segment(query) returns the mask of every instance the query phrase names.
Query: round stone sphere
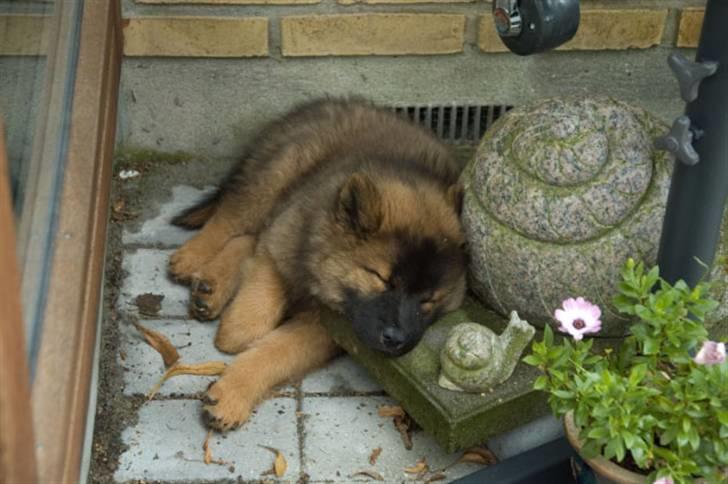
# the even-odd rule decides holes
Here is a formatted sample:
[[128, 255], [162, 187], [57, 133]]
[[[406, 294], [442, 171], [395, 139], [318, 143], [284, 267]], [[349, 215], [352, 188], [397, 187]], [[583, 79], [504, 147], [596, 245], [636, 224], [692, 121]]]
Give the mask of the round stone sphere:
[[537, 327], [556, 323], [553, 314], [565, 298], [581, 296], [602, 307], [602, 336], [620, 336], [625, 334], [628, 323], [611, 304], [625, 259], [632, 257], [651, 265], [655, 264], [673, 163], [672, 155], [654, 149], [653, 140], [668, 128], [643, 110], [612, 99], [583, 97], [567, 99], [548, 99], [529, 106], [514, 109], [495, 123], [485, 136], [475, 156], [463, 173], [464, 198], [463, 221], [471, 252], [470, 287], [482, 301], [505, 316], [513, 310]]

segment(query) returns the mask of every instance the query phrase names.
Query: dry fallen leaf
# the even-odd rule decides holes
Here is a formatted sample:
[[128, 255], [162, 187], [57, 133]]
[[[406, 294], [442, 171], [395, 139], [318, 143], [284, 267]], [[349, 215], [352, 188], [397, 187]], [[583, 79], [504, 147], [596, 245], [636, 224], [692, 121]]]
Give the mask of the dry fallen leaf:
[[379, 447], [374, 449], [369, 457], [369, 461], [371, 465], [375, 465], [378, 458], [382, 451], [382, 447]]
[[164, 335], [155, 331], [146, 328], [137, 322], [133, 322], [134, 326], [142, 333], [148, 343], [156, 350], [160, 353], [164, 361], [165, 366], [169, 367], [175, 364], [179, 359], [179, 355], [176, 348], [172, 344]]
[[112, 205], [111, 216], [112, 220], [118, 222], [122, 222], [134, 218], [136, 215], [136, 213], [126, 209], [126, 201], [123, 199], [117, 199]]
[[265, 446], [260, 445], [260, 447], [267, 449], [275, 454], [275, 458], [273, 466], [273, 471], [278, 478], [282, 477], [285, 473], [287, 469], [287, 463], [282, 453], [277, 449], [271, 447]]
[[184, 374], [191, 375], [213, 376], [222, 374], [226, 366], [225, 362], [219, 361], [211, 361], [197, 364], [175, 364], [166, 371], [160, 380], [150, 391], [147, 396], [147, 399], [150, 400], [154, 397], [166, 380], [172, 377]]
[[410, 417], [406, 414], [403, 416], [396, 416], [393, 420], [393, 424], [400, 434], [404, 446], [407, 450], [411, 450], [413, 448], [413, 444], [411, 434], [412, 421]]
[[112, 207], [112, 211], [116, 213], [120, 213], [124, 211], [126, 203], [124, 199], [118, 199], [113, 203]]
[[383, 476], [379, 473], [373, 470], [368, 470], [364, 469], [366, 470], [360, 470], [353, 473], [349, 475], [349, 478], [352, 478], [358, 475], [364, 475], [378, 481], [384, 481], [384, 480]]
[[378, 413], [380, 417], [393, 417], [393, 424], [400, 434], [404, 445], [407, 450], [411, 450], [413, 445], [411, 437], [411, 433], [413, 422], [401, 406], [395, 405], [382, 405], [378, 407]]
[[435, 472], [429, 476], [424, 480], [425, 484], [436, 481], [443, 480], [447, 477], [445, 473], [439, 472]]
[[133, 302], [142, 316], [157, 318], [162, 308], [162, 301], [164, 300], [165, 296], [161, 294], [145, 293], [136, 296]]
[[212, 453], [209, 445], [209, 441], [212, 434], [212, 431], [208, 431], [207, 437], [206, 438], [203, 444], [204, 456], [204, 463], [208, 465], [209, 465], [212, 460]]
[[488, 466], [497, 463], [497, 458], [489, 448], [485, 447], [474, 447], [464, 451], [464, 454], [458, 462], [463, 462], [474, 463]]
[[382, 405], [378, 407], [378, 413], [380, 417], [404, 417], [406, 414], [401, 406], [389, 405]]
[[287, 463], [282, 453], [277, 453], [274, 464], [275, 473], [277, 477], [282, 477], [285, 473], [287, 469]]
[[407, 473], [412, 474], [418, 474], [429, 471], [429, 467], [424, 457], [418, 461], [413, 467], [407, 467], [403, 470]]
[[[211, 448], [209, 442], [213, 431], [209, 431], [203, 444], [204, 455], [203, 461], [206, 465], [213, 464], [224, 466], [228, 465], [230, 463], [220, 459], [213, 459]], [[194, 462], [194, 460], [184, 459], [190, 461]]]

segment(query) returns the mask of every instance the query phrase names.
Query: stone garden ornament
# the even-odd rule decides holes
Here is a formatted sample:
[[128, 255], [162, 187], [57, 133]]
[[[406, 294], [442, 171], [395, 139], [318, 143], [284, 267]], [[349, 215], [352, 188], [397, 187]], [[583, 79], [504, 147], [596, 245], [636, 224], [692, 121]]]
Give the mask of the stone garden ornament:
[[534, 336], [535, 330], [527, 321], [520, 319], [516, 311], [512, 311], [508, 325], [501, 335], [497, 335], [487, 327], [473, 322], [460, 323], [452, 328], [440, 353], [441, 371], [438, 383], [442, 387], [450, 390], [472, 392], [484, 392], [505, 381], [511, 376], [525, 348]]

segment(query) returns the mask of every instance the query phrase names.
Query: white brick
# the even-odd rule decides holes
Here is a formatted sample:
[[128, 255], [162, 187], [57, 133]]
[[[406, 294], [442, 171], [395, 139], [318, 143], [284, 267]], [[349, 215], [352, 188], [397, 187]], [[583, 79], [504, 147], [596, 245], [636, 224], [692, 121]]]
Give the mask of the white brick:
[[261, 474], [272, 467], [275, 455], [260, 446], [264, 445], [279, 449], [287, 460], [288, 468], [281, 480], [294, 482], [299, 479], [300, 461], [295, 410], [297, 402], [290, 398], [277, 398], [263, 403], [247, 423], [239, 429], [225, 434], [214, 433], [210, 440], [212, 456], [227, 463], [224, 465], [204, 464], [204, 454], [202, 446], [208, 432], [201, 420], [201, 402], [194, 400], [151, 401], [140, 409], [138, 422], [123, 431], [122, 440], [128, 447], [120, 457], [115, 477], [116, 482], [134, 480], [160, 480], [166, 482], [177, 482], [198, 479], [207, 481], [219, 479], [234, 479], [253, 480], [261, 479]]
[[[413, 435], [413, 450], [405, 450], [399, 432], [394, 428], [391, 418], [379, 417], [377, 411], [379, 404], [395, 404], [393, 400], [383, 397], [305, 397], [303, 403], [305, 437], [304, 444], [304, 470], [313, 481], [332, 481], [336, 482], [369, 481], [373, 479], [361, 475], [349, 478], [354, 472], [364, 469], [374, 470], [382, 475], [386, 482], [399, 482], [411, 480], [413, 476], [404, 472], [403, 468], [415, 465], [417, 460], [424, 457], [432, 470], [443, 468], [459, 458], [460, 453], [446, 454], [430, 436], [420, 431]], [[483, 467], [473, 464], [458, 464], [445, 471], [448, 482], [473, 472]], [[369, 457], [372, 451], [379, 446], [383, 449], [375, 465], [369, 465]]]
[[377, 382], [372, 379], [367, 370], [348, 356], [342, 356], [331, 362], [325, 367], [309, 375], [303, 379], [301, 387], [304, 392], [309, 393], [336, 393], [359, 392], [371, 392], [382, 391], [382, 387]]

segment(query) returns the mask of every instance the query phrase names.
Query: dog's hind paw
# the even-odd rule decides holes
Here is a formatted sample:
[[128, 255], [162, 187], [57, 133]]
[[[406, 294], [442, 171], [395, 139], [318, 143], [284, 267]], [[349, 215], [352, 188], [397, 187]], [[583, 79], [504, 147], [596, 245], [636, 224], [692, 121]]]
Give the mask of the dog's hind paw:
[[224, 382], [218, 381], [209, 387], [202, 399], [204, 404], [203, 409], [203, 415], [209, 427], [221, 431], [225, 431], [234, 430], [246, 421], [250, 415], [253, 407], [252, 402], [247, 398], [243, 392], [234, 390], [226, 386]]

